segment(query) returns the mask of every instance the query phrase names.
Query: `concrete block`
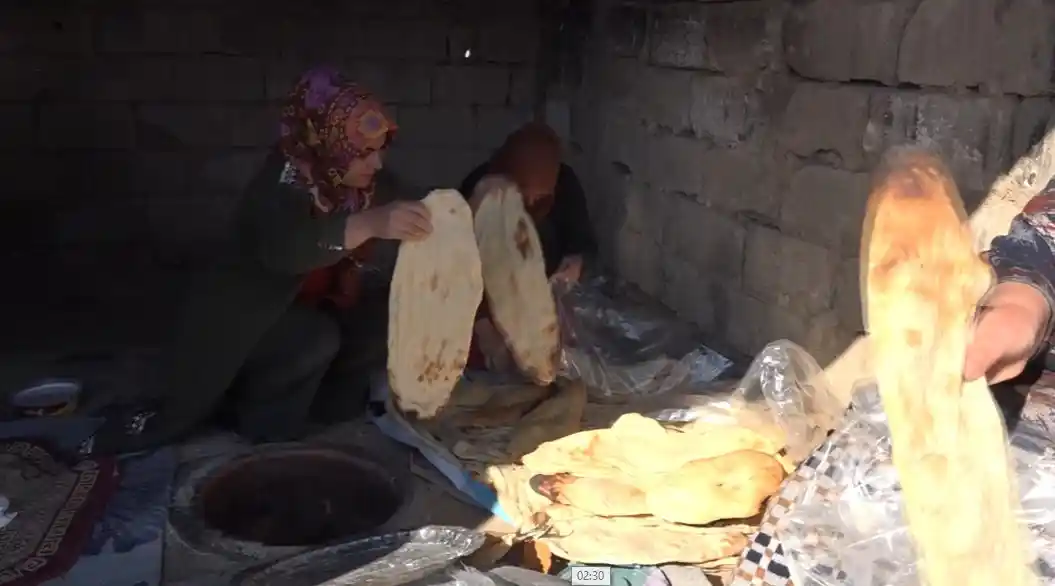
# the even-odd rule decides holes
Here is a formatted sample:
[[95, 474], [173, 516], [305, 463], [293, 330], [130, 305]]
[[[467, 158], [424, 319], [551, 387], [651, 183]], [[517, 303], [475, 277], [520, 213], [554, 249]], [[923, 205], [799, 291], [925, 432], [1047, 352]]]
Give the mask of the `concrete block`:
[[840, 325], [848, 330], [859, 331], [864, 330], [862, 311], [862, 304], [860, 282], [860, 262], [858, 258], [844, 259], [839, 265], [836, 278], [834, 294], [834, 308]]
[[692, 129], [695, 135], [719, 147], [732, 148], [751, 140], [758, 131], [767, 125], [767, 119], [762, 109], [762, 103], [758, 94], [738, 80], [720, 76], [696, 75], [692, 77], [690, 117]]
[[52, 5], [36, 3], [9, 2], [0, 8], [0, 53], [10, 52], [14, 53], [40, 55], [87, 55], [93, 51], [93, 14], [87, 10], [72, 10], [61, 4]]
[[398, 175], [403, 182], [423, 192], [431, 189], [442, 188], [458, 188], [466, 175], [474, 168], [488, 158], [489, 152], [466, 148], [430, 148], [402, 146], [397, 143], [388, 149], [385, 161], [386, 167]]
[[19, 148], [32, 147], [36, 139], [36, 117], [32, 103], [0, 103], [0, 148]]
[[[51, 194], [51, 200], [55, 199], [55, 193], [73, 195], [77, 200], [89, 196], [110, 199], [139, 199], [155, 197], [185, 197], [190, 186], [189, 158], [185, 152], [170, 151], [164, 152], [137, 150], [92, 150], [56, 151], [47, 163], [51, 168], [49, 181], [60, 187]], [[69, 193], [69, 185], [81, 186], [78, 194]]]
[[694, 75], [688, 71], [651, 67], [640, 69], [635, 84], [633, 81], [633, 100], [642, 119], [651, 127], [661, 127], [674, 133], [681, 133], [695, 126], [689, 117], [694, 105]]
[[783, 200], [780, 212], [780, 221], [782, 229], [805, 240], [823, 245], [841, 256], [857, 256], [860, 245], [860, 240], [870, 182], [868, 174], [843, 171], [820, 166], [807, 166], [792, 175], [787, 195]]
[[1052, 88], [1051, 72], [1055, 66], [1055, 5], [1044, 0], [1013, 0], [1009, 3], [1003, 2], [997, 4], [998, 33], [991, 38], [995, 45], [990, 55], [995, 65], [990, 74], [987, 85], [997, 91], [1027, 95], [1048, 94]]
[[251, 104], [231, 106], [217, 104], [209, 105], [155, 104], [148, 103], [140, 107], [138, 113], [139, 135], [143, 146], [158, 148], [168, 148], [180, 146], [201, 147], [260, 147], [272, 145], [278, 140], [279, 106]]
[[641, 56], [647, 51], [648, 27], [648, 13], [642, 6], [616, 5], [611, 8], [607, 16], [607, 26], [604, 39], [606, 53], [620, 57], [629, 57], [636, 58]]
[[479, 38], [478, 29], [474, 26], [462, 23], [450, 25], [447, 29], [447, 39], [448, 59], [451, 64], [463, 66], [480, 63]]
[[669, 253], [663, 255], [662, 261], [665, 283], [663, 290], [662, 302], [680, 317], [694, 324], [711, 337], [725, 337], [721, 334], [727, 327], [730, 314], [729, 290], [735, 286], [700, 271], [689, 261]]
[[698, 168], [702, 182], [702, 189], [696, 196], [696, 200], [703, 205], [732, 213], [749, 212], [772, 218], [777, 217], [782, 193], [779, 185], [783, 172], [773, 154], [767, 150], [745, 149], [710, 149], [699, 156], [695, 163]]
[[658, 11], [653, 20], [651, 33], [650, 62], [657, 65], [684, 68], [705, 69], [719, 71], [710, 53], [707, 42], [708, 30], [706, 25], [705, 6], [696, 4], [685, 5], [675, 4]]
[[356, 34], [350, 38], [346, 36], [341, 44], [348, 49], [346, 55], [355, 57], [411, 59], [434, 63], [439, 63], [447, 59], [447, 25], [441, 21], [419, 20], [383, 20], [363, 22], [356, 30]]
[[510, 72], [507, 68], [499, 66], [481, 66], [463, 67], [446, 66], [437, 68], [434, 72], [433, 85], [433, 98], [436, 103], [446, 105], [506, 105], [510, 87]]
[[[624, 217], [620, 224], [658, 244], [662, 243], [664, 232], [668, 224], [667, 215], [671, 210], [670, 200], [679, 197], [675, 194], [665, 193], [637, 181], [625, 180], [621, 182], [620, 196], [622, 196]], [[615, 208], [609, 204], [609, 208]]]
[[228, 149], [218, 153], [210, 153], [204, 156], [196, 157], [190, 166], [191, 183], [203, 185], [206, 193], [240, 194], [253, 178], [262, 171], [264, 162], [269, 152], [269, 149], [249, 148], [247, 149]]
[[826, 248], [789, 236], [766, 226], [751, 224], [747, 230], [743, 281], [745, 292], [763, 301], [789, 309], [792, 313], [806, 317], [817, 315], [831, 307], [836, 259]]
[[1041, 0], [1013, 0], [1009, 2], [986, 0], [964, 3], [953, 0], [923, 0], [906, 26], [899, 53], [898, 77], [900, 81], [922, 85], [964, 87], [984, 84], [998, 91], [1031, 95], [1045, 93], [1051, 86], [1050, 73], [1055, 57], [1055, 6]]
[[769, 58], [768, 30], [767, 24], [771, 3], [755, 1], [734, 4], [673, 4], [658, 11], [652, 25], [650, 61], [657, 65], [697, 69], [728, 73], [741, 73], [759, 69]]
[[539, 48], [539, 28], [512, 21], [503, 22], [488, 22], [479, 27], [478, 40], [478, 58], [485, 62], [492, 63], [533, 63], [537, 61]]
[[749, 356], [755, 356], [767, 343], [771, 341], [769, 317], [772, 306], [750, 295], [738, 288], [731, 287], [726, 289], [729, 312], [729, 316], [718, 331], [719, 335], [725, 340], [737, 351]]
[[135, 142], [135, 129], [134, 120], [130, 106], [125, 104], [59, 103], [45, 105], [41, 111], [39, 143], [46, 148], [131, 148]]
[[682, 197], [672, 197], [665, 200], [670, 207], [665, 215], [667, 222], [663, 235], [663, 247], [665, 252], [669, 251], [691, 263], [701, 274], [711, 278], [721, 277], [731, 283], [738, 284], [744, 264], [745, 230], [736, 220]]
[[196, 54], [222, 51], [226, 48], [223, 42], [221, 15], [216, 9], [209, 10], [178, 8], [128, 8], [99, 15], [97, 24], [98, 38], [98, 47], [101, 52], [163, 53], [192, 53]]
[[784, 54], [789, 66], [797, 73], [807, 78], [831, 81], [872, 80], [890, 84], [896, 83], [902, 33], [917, 4], [918, 0], [879, 0], [872, 2], [846, 2], [842, 0], [810, 0], [793, 5], [784, 22]]
[[45, 97], [61, 96], [67, 94], [74, 83], [80, 69], [76, 61], [61, 57], [7, 56], [0, 55], [0, 100], [30, 100]]
[[263, 62], [254, 59], [228, 56], [209, 55], [205, 56], [148, 56], [108, 57], [81, 67], [73, 94], [79, 98], [111, 100], [147, 100], [226, 101], [264, 100], [266, 86]]
[[61, 246], [124, 245], [140, 245], [149, 240], [150, 234], [145, 200], [123, 200], [91, 199], [87, 198], [55, 213], [50, 237], [52, 243]]
[[701, 169], [698, 162], [708, 148], [707, 144], [697, 139], [666, 135], [649, 137], [645, 150], [647, 157], [644, 179], [654, 187], [665, 191], [678, 193], [693, 197], [702, 192], [702, 180]]
[[343, 69], [347, 74], [385, 102], [392, 103], [418, 105], [428, 105], [431, 99], [431, 87], [432, 67], [418, 63], [403, 61], [357, 60], [347, 64]]
[[909, 143], [921, 144], [940, 152], [956, 177], [961, 190], [986, 190], [994, 178], [1009, 164], [1012, 125], [1015, 103], [1013, 99], [996, 97], [964, 97], [916, 92], [876, 91], [870, 99], [870, 118], [867, 125], [863, 145], [870, 164], [874, 164], [890, 146]]
[[1055, 102], [1049, 98], [1026, 98], [1021, 101], [1016, 108], [1013, 121], [1012, 140], [1010, 155], [1014, 161], [1023, 156], [1034, 146], [1040, 143], [1046, 132], [1051, 127], [1055, 110]]
[[477, 108], [476, 115], [476, 133], [474, 143], [476, 147], [487, 150], [494, 149], [501, 145], [508, 135], [533, 119], [533, 112], [526, 108], [515, 108], [482, 106]]
[[476, 132], [476, 121], [472, 107], [466, 106], [404, 106], [399, 109], [399, 120], [400, 130], [395, 141], [402, 146], [411, 147], [431, 147], [435, 148], [452, 147], [472, 147]]
[[600, 134], [598, 150], [600, 165], [610, 166], [620, 173], [641, 181], [646, 181], [648, 177], [648, 163], [647, 148], [649, 135], [641, 119], [633, 112], [626, 111], [620, 106], [608, 103], [602, 107], [600, 117]]
[[310, 64], [299, 59], [287, 58], [270, 61], [265, 64], [265, 99], [278, 101], [285, 100], [301, 76], [310, 68]]
[[636, 285], [649, 295], [658, 299], [663, 297], [664, 289], [664, 280], [662, 264], [663, 255], [659, 245], [646, 236], [624, 227], [616, 235], [616, 251], [615, 267], [619, 276]]
[[0, 157], [0, 176], [5, 177], [5, 186], [4, 195], [0, 202], [10, 203], [24, 201], [35, 205], [52, 200], [64, 191], [59, 189], [60, 181], [60, 173], [54, 170], [63, 168], [58, 164], [57, 152], [18, 150], [5, 150]]
[[509, 96], [509, 104], [513, 106], [534, 106], [538, 100], [537, 90], [538, 82], [537, 73], [535, 68], [526, 66], [513, 66], [511, 70]]
[[862, 141], [869, 114], [868, 110], [869, 96], [867, 90], [855, 87], [812, 83], [801, 83], [796, 86], [779, 125], [779, 141], [789, 151], [801, 157], [821, 161], [844, 169], [857, 170], [862, 168], [865, 162]]

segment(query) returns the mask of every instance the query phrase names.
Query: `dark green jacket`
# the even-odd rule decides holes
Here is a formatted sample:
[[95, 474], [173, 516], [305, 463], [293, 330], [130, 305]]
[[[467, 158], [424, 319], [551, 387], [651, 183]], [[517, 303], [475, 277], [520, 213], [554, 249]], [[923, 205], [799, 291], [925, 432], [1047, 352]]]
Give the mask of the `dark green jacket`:
[[[163, 437], [143, 438], [153, 444], [160, 443], [191, 430], [214, 412], [256, 344], [293, 302], [304, 275], [315, 269], [334, 264], [346, 254], [341, 248], [347, 212], [313, 216], [311, 198], [305, 191], [279, 182], [285, 159], [277, 151], [269, 157], [262, 170], [245, 189], [223, 262], [202, 273], [190, 287], [164, 356], [155, 389], [160, 390], [162, 406], [152, 427], [154, 431], [146, 435]], [[407, 196], [388, 175], [380, 175], [376, 201], [378, 205]], [[395, 242], [378, 242], [395, 248]]]

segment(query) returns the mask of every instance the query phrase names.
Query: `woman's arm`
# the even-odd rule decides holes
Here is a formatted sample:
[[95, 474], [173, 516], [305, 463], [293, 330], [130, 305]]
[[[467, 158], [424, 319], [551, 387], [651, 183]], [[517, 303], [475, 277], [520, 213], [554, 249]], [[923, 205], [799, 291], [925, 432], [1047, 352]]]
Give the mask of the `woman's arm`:
[[1001, 289], [1000, 284], [1011, 283], [1027, 285], [1042, 298], [1047, 309], [1048, 318], [1040, 339], [1047, 340], [1051, 335], [1055, 321], [1051, 317], [1055, 308], [1055, 185], [1050, 184], [1047, 188], [1028, 203], [1021, 214], [1013, 219], [1007, 235], [995, 238], [987, 255], [997, 277], [998, 285], [992, 292], [997, 295]]
[[360, 218], [343, 213], [319, 214], [314, 212], [314, 206], [309, 195], [302, 189], [279, 182], [279, 178], [285, 159], [279, 154], [270, 157], [262, 172], [248, 186], [243, 197], [241, 219], [241, 228], [248, 253], [270, 270], [283, 274], [300, 275], [335, 263], [371, 237], [368, 228]]
[[584, 190], [577, 176], [570, 166], [562, 164], [556, 189], [554, 207], [554, 219], [562, 249], [562, 256], [577, 255], [594, 255], [597, 250], [596, 240], [590, 219]]

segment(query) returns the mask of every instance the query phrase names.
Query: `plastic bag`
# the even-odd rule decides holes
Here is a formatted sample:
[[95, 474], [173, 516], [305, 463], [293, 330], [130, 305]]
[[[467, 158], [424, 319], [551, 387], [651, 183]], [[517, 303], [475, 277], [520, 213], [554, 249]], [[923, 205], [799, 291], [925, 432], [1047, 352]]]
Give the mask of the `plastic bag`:
[[[804, 481], [799, 485], [786, 484], [781, 494], [787, 511], [775, 525], [774, 535], [782, 546], [796, 585], [835, 586], [917, 586], [914, 545], [902, 519], [900, 489], [892, 462], [889, 431], [875, 384], [859, 388], [844, 422], [797, 473]], [[1038, 570], [1048, 584], [1055, 584], [1055, 571], [1051, 570], [1055, 551], [1055, 458], [1050, 423], [1055, 421], [1055, 408], [1040, 404], [1042, 415], [1038, 420], [1036, 404], [1032, 417], [1026, 412], [1012, 434], [1011, 452], [1018, 477], [1021, 498], [1020, 521], [1030, 529], [1038, 556]]]
[[691, 385], [711, 381], [719, 377], [732, 364], [728, 359], [698, 342], [694, 328], [658, 307], [649, 307], [604, 277], [598, 277], [577, 285], [555, 283], [554, 290], [562, 336], [561, 375], [573, 379], [581, 379], [594, 392], [602, 392], [602, 398], [623, 398], [663, 393], [685, 384]]
[[805, 350], [788, 340], [779, 340], [769, 344], [756, 356], [746, 373], [726, 397], [709, 397], [706, 402], [689, 409], [670, 409], [652, 413], [653, 418], [663, 421], [683, 421], [704, 419], [731, 425], [778, 425], [787, 435], [788, 456], [794, 461], [801, 461], [819, 445], [838, 420], [843, 410], [828, 387], [822, 370]]

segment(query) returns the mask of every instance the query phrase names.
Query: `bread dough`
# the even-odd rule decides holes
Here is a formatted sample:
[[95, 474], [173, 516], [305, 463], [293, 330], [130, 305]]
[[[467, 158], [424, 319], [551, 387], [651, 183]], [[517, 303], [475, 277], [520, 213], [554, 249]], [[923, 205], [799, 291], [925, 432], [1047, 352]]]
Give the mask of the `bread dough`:
[[390, 293], [387, 366], [390, 387], [400, 408], [424, 418], [432, 417], [445, 405], [466, 364], [475, 315], [482, 299], [483, 280], [470, 207], [460, 193], [454, 190], [434, 190], [422, 201], [430, 211], [433, 231], [425, 240], [401, 242], [392, 280]]
[[500, 177], [489, 176], [480, 181], [473, 195], [475, 232], [480, 252], [485, 290], [493, 323], [504, 339], [519, 369], [537, 384], [548, 385], [555, 379], [559, 353], [559, 330], [553, 293], [545, 273], [545, 262], [540, 241], [532, 219], [525, 210], [521, 192], [513, 183]]
[[1029, 566], [1032, 557], [1024, 530], [1017, 522], [1018, 493], [1008, 454], [1008, 442], [1003, 420], [984, 379], [965, 384], [961, 378], [975, 305], [991, 284], [991, 272], [974, 251], [962, 203], [954, 183], [940, 159], [914, 148], [890, 152], [877, 174], [869, 201], [861, 251], [866, 320], [873, 349], [873, 363], [891, 433], [893, 462], [900, 476], [905, 517], [919, 553], [921, 582], [929, 586], [1022, 585], [1038, 583]]

